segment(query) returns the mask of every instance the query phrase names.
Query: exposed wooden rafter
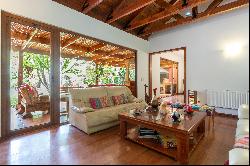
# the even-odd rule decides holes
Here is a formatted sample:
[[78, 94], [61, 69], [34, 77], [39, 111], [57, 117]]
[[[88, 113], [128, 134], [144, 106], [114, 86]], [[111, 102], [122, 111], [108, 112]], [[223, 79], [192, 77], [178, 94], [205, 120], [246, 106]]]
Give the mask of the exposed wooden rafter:
[[191, 8], [197, 6], [206, 2], [208, 1], [206, 0], [190, 0], [187, 5], [183, 7], [181, 1], [178, 1], [175, 5], [171, 5], [171, 6], [167, 8], [163, 11], [159, 13], [157, 13], [151, 16], [144, 19], [135, 21], [130, 24], [126, 31], [130, 31], [134, 29], [142, 26], [148, 24], [152, 23], [165, 18], [172, 15], [178, 14], [179, 12], [188, 8]]
[[63, 49], [77, 42], [80, 38], [78, 37], [73, 37], [71, 38], [66, 41], [61, 45], [62, 49]]
[[92, 52], [91, 53], [97, 50], [99, 50], [99, 49], [104, 47], [105, 46], [107, 45], [103, 43], [99, 43], [101, 44], [98, 44], [89, 48], [88, 51], [88, 52]]
[[[195, 21], [193, 20], [199, 20], [203, 17], [208, 17], [210, 14], [214, 16], [214, 13], [223, 1], [223, 0], [205, 0], [52, 0], [58, 3], [62, 4], [75, 10], [88, 15], [101, 21], [109, 24], [121, 30], [126, 31], [131, 34], [142, 38], [147, 40], [150, 35], [154, 32], [156, 32], [165, 28], [171, 28], [183, 24]], [[210, 2], [211, 2], [205, 11], [200, 14], [198, 10], [201, 6], [200, 5], [204, 4]], [[186, 17], [181, 13], [188, 9], [192, 9], [192, 17]], [[232, 3], [232, 1], [228, 1], [228, 3]], [[248, 1], [245, 3], [249, 3], [249, 0]], [[93, 10], [91, 9], [96, 8]]]
[[82, 6], [82, 11], [85, 15], [86, 14], [94, 8], [104, 1], [105, 0], [85, 0]]
[[208, 7], [205, 11], [205, 13], [209, 13], [213, 11], [223, 0], [214, 0]]
[[115, 21], [132, 13], [148, 5], [153, 3], [156, 0], [134, 0], [134, 2], [132, 3], [127, 4], [125, 0], [123, 0], [123, 2], [121, 6], [119, 6], [116, 10], [115, 9], [111, 15], [110, 16], [108, 21], [107, 19], [107, 23], [111, 23]]
[[198, 6], [196, 6], [192, 8], [192, 17], [194, 20], [197, 16], [198, 12]]
[[171, 0], [169, 3], [169, 4], [174, 5], [179, 1], [181, 0]]
[[231, 10], [246, 6], [249, 4], [249, 0], [238, 0], [221, 6], [215, 7], [212, 11], [208, 10], [207, 10], [203, 12], [198, 14], [196, 19], [193, 19], [192, 16], [186, 18], [180, 19], [175, 22], [174, 22], [156, 27], [155, 27], [144, 32], [141, 36], [147, 36], [155, 32], [157, 32], [163, 30], [169, 29], [177, 26], [186, 24], [198, 21], [203, 20], [209, 17], [210, 16], [217, 15]]
[[23, 43], [21, 50], [24, 50], [34, 37], [38, 32], [38, 29], [35, 29], [30, 35], [27, 40]]

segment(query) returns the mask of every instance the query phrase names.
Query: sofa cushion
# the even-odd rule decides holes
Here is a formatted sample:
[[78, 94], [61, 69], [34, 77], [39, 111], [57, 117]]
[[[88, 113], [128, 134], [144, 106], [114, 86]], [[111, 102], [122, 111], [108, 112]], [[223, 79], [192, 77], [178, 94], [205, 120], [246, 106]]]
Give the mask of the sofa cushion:
[[236, 138], [234, 146], [234, 148], [238, 148], [249, 149], [249, 135], [247, 134], [248, 135], [244, 135], [237, 137], [239, 138]]
[[[128, 87], [124, 86], [116, 86], [112, 87], [105, 87], [107, 91], [108, 96], [111, 98], [113, 97], [111, 96], [118, 96], [124, 94], [126, 98], [127, 97], [129, 98], [132, 94], [132, 93]], [[111, 104], [114, 105], [115, 105], [113, 101], [111, 100], [112, 101]]]
[[83, 114], [88, 112], [92, 112], [96, 111], [92, 108], [86, 107], [81, 107], [71, 106], [71, 110], [77, 113], [79, 113]]
[[232, 165], [249, 165], [249, 150], [245, 149], [237, 148], [235, 148], [229, 151], [229, 164]]
[[115, 121], [118, 121], [118, 114], [122, 112], [129, 111], [129, 110], [137, 108], [144, 109], [146, 105], [143, 101], [142, 103], [129, 103], [115, 106], [103, 108], [93, 112], [89, 112], [83, 115], [87, 116], [86, 117], [88, 127], [92, 127]]
[[108, 97], [106, 96], [98, 98], [90, 98], [89, 100], [90, 104], [93, 109], [97, 109], [104, 108], [109, 106]]
[[236, 136], [236, 137], [240, 137], [238, 136], [249, 134], [249, 120], [245, 119], [239, 119], [237, 123]]
[[123, 94], [116, 96], [112, 96], [112, 99], [114, 103], [114, 105], [119, 105], [128, 103], [128, 97]]
[[241, 119], [249, 119], [249, 106], [245, 104], [244, 104], [240, 106], [238, 110], [238, 118]]
[[79, 107], [91, 107], [89, 100], [89, 98], [99, 98], [105, 96], [107, 96], [107, 92], [105, 88], [103, 87], [93, 87], [91, 88], [79, 88], [71, 89], [69, 90], [71, 97], [72, 101], [72, 105]]

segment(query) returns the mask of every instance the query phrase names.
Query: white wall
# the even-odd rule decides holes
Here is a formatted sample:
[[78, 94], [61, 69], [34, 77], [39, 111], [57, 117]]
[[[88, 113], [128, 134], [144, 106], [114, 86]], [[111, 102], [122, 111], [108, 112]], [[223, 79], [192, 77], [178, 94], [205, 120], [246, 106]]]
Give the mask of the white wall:
[[106, 41], [123, 46], [134, 49], [138, 51], [138, 58], [137, 56], [138, 64], [138, 83], [137, 87], [138, 91], [138, 96], [144, 98], [144, 88], [143, 86], [146, 82], [148, 85], [148, 54], [149, 42], [144, 40], [125, 32], [111, 26], [81, 13], [54, 2], [51, 0], [0, 0], [0, 9], [14, 14], [22, 16], [59, 27], [92, 37]]
[[[165, 50], [187, 46], [187, 89], [193, 89], [201, 92], [201, 102], [205, 101], [204, 92], [205, 89], [225, 90], [249, 90], [249, 7], [245, 7], [237, 10], [214, 17], [208, 19], [203, 21], [188, 25], [179, 27], [168, 31], [158, 33], [151, 36], [149, 40], [150, 44], [150, 52]], [[232, 42], [240, 43], [242, 48], [241, 53], [234, 57], [229, 58], [225, 56], [224, 50], [224, 46]]]

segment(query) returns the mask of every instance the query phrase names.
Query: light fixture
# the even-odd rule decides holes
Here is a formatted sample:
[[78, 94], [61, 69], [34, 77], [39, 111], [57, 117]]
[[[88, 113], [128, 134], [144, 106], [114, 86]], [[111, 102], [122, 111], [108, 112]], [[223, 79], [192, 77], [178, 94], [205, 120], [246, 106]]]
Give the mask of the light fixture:
[[233, 43], [229, 43], [224, 46], [224, 53], [226, 57], [234, 57], [241, 53], [242, 46], [241, 45], [239, 42], [231, 42]]
[[190, 13], [189, 11], [185, 13], [185, 16], [192, 16], [191, 11]]

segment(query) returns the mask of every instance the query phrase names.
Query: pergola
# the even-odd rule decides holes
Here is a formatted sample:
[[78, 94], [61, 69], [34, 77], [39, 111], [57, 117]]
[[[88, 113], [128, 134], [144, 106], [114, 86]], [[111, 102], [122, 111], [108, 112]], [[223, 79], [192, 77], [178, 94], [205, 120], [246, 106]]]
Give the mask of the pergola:
[[[135, 52], [124, 48], [97, 40], [89, 39], [86, 37], [73, 35], [65, 32], [61, 32], [61, 38], [60, 42], [61, 52], [61, 58], [75, 58], [81, 60], [91, 61], [95, 63], [97, 68], [98, 65], [103, 65], [119, 67], [123, 67], [127, 69], [125, 80], [125, 84], [129, 86], [130, 82], [129, 75], [129, 69], [135, 68]], [[18, 23], [12, 22], [11, 25], [11, 46], [12, 50], [19, 53], [19, 58], [18, 81], [18, 86], [22, 85], [23, 79], [23, 52], [29, 52], [44, 55], [54, 56], [50, 54], [51, 46], [51, 33], [34, 27], [25, 26]], [[98, 78], [96, 78], [96, 84], [98, 84]]]

